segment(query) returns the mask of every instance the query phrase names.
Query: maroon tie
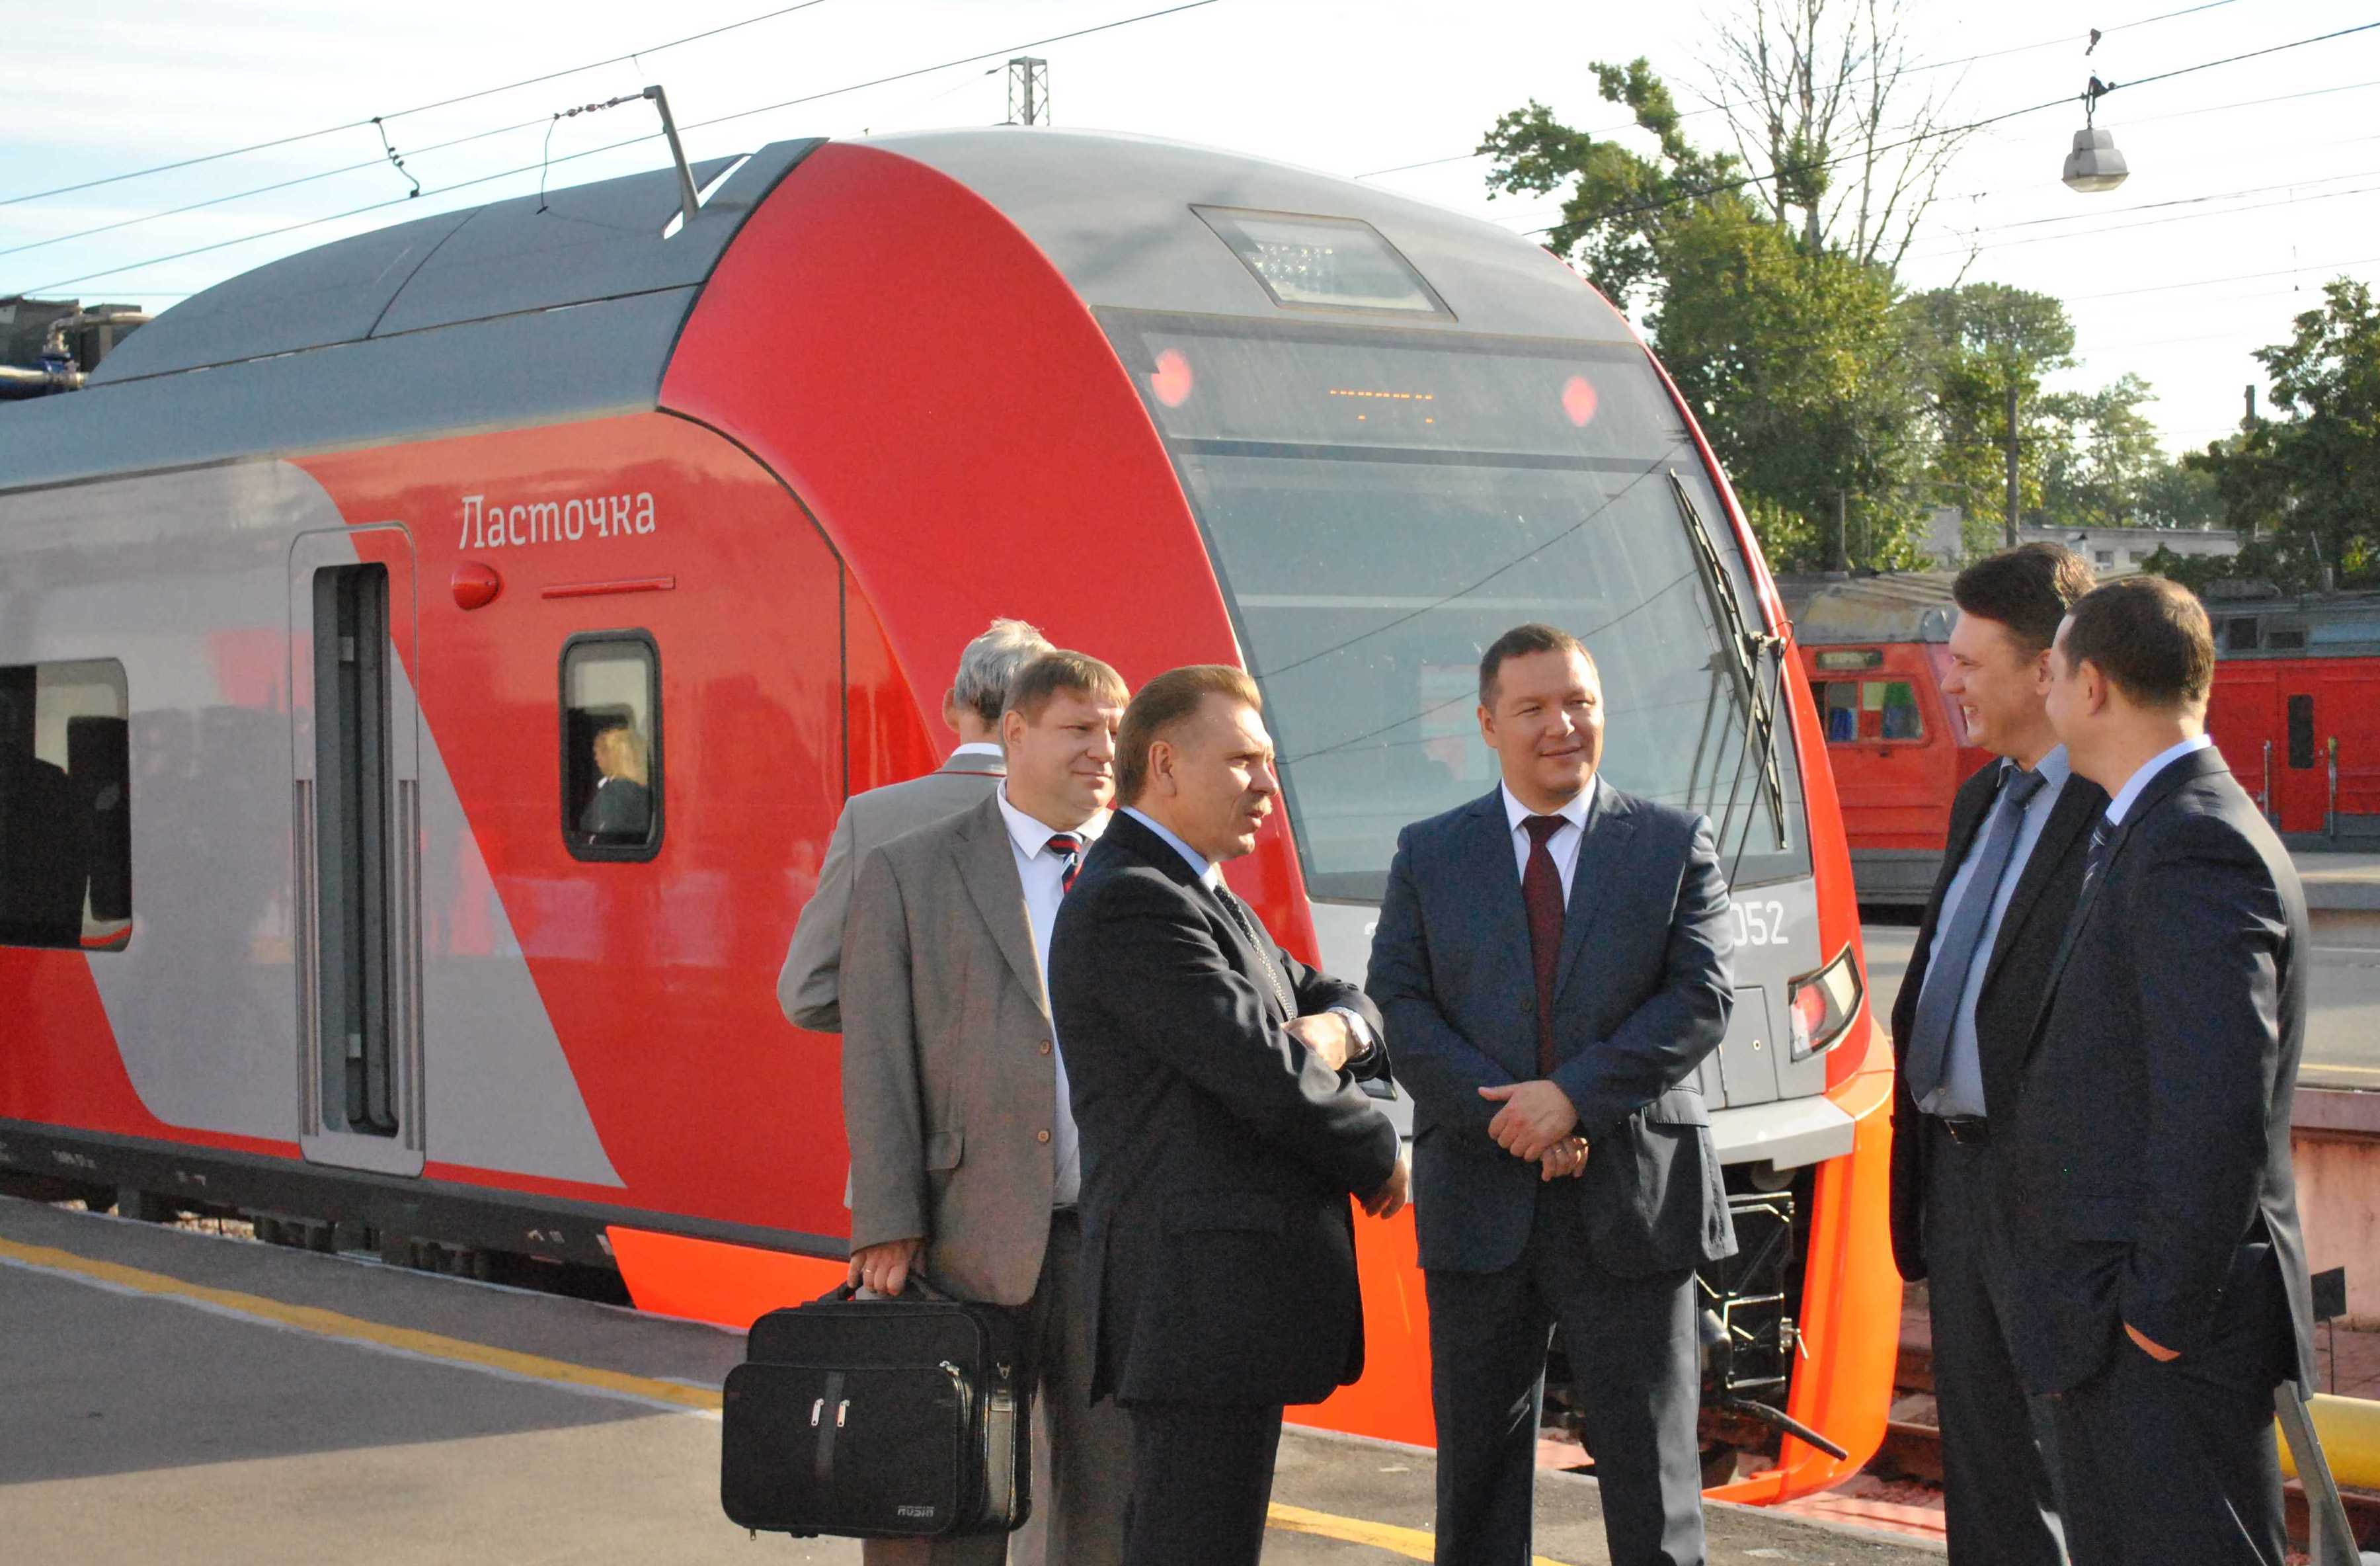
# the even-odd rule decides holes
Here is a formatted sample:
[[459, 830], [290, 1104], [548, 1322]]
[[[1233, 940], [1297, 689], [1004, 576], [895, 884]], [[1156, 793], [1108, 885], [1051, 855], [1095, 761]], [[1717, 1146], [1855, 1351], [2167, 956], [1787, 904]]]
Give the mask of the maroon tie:
[[1523, 821], [1532, 841], [1522, 881], [1536, 977], [1538, 1071], [1541, 1077], [1550, 1077], [1555, 1067], [1554, 996], [1562, 939], [1564, 911], [1560, 874], [1548, 848], [1551, 835], [1568, 823], [1560, 815], [1530, 815]]
[[1080, 863], [1080, 840], [1072, 834], [1059, 833], [1050, 836], [1045, 844], [1045, 850], [1062, 857], [1061, 884], [1062, 895], [1070, 891], [1075, 880]]

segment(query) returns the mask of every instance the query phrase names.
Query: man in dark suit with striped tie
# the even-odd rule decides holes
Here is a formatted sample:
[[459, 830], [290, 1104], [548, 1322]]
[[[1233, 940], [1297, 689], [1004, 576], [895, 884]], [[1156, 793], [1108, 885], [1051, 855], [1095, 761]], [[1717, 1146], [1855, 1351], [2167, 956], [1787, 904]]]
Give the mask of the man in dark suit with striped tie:
[[2283, 1560], [2282, 1499], [2273, 1426], [2277, 1389], [2313, 1378], [2310, 1286], [2290, 1168], [2290, 1111], [2302, 1040], [2309, 927], [2293, 862], [2204, 732], [2215, 649], [2204, 607], [2179, 583], [2144, 575], [2103, 585], [2077, 604], [2058, 633], [2047, 713], [2075, 767], [2112, 795], [2094, 824], [2082, 889], [2065, 943], [2042, 980], [2047, 995], [2007, 1115], [1994, 1112], [1999, 1192], [2015, 1259], [2011, 1345], [2029, 1389], [2053, 1396], [2061, 1497], [2073, 1566], [2278, 1566]]
[[1585, 647], [1559, 628], [1531, 623], [1508, 631], [1488, 649], [1479, 668], [1479, 723], [1503, 774], [1495, 792], [1401, 833], [1372, 952], [1367, 987], [1386, 1016], [1402, 1084], [1415, 1096], [1415, 1219], [1427, 1295], [1438, 1450], [1436, 1560], [1443, 1566], [1528, 1566], [1538, 1404], [1552, 1324], [1560, 1322], [1597, 1476], [1609, 1557], [1616, 1566], [1699, 1566], [1705, 1556], [1697, 1435], [1699, 1369], [1694, 1270], [1735, 1248], [1696, 1069], [1722, 1039], [1731, 1005], [1730, 903], [1706, 817], [1624, 792], [1598, 776], [1605, 733], [1600, 682]]
[[1896, 1063], [1890, 1216], [1894, 1255], [1905, 1279], [1928, 1281], [1934, 1385], [1943, 1444], [1947, 1546], [1955, 1566], [2059, 1566], [2063, 1557], [2046, 1443], [2048, 1411], [2024, 1395], [2009, 1346], [2010, 1255], [1995, 1201], [1994, 1119], [2010, 1103], [2038, 1007], [2039, 986], [2068, 925], [2083, 874], [2082, 844], [2107, 796], [2094, 781], [2073, 774], [2046, 716], [2051, 642], [2067, 609], [2095, 585], [2090, 565], [2065, 545], [2037, 542], [1966, 567], [1951, 588], [1960, 615], [1949, 644], [1945, 695], [1961, 708], [1968, 741], [2000, 757], [1968, 779], [1955, 796], [1943, 861], [1891, 1018]]

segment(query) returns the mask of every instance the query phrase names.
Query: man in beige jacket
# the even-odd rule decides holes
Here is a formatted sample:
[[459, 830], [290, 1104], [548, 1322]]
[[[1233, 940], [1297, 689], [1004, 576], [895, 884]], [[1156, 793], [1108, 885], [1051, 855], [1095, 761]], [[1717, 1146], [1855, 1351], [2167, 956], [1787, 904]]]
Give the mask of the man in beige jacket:
[[942, 717], [961, 741], [941, 767], [921, 777], [850, 796], [832, 832], [815, 891], [800, 915], [779, 984], [780, 1004], [789, 1022], [814, 1032], [840, 1033], [839, 975], [855, 878], [872, 850], [903, 833], [963, 811], [996, 790], [1004, 770], [999, 728], [1012, 679], [1026, 665], [1051, 649], [1039, 630], [1021, 620], [999, 618], [965, 648], [953, 687], [943, 697]]
[[[1112, 1402], [1091, 1406], [1088, 1333], [1081, 1292], [1080, 1162], [1062, 1054], [1046, 1002], [1047, 951], [1059, 904], [1104, 821], [1113, 785], [1114, 737], [1128, 693], [1111, 667], [1078, 653], [1052, 652], [1026, 666], [1013, 680], [1002, 726], [1007, 780], [974, 808], [880, 847], [861, 866], [843, 962], [844, 1105], [852, 1158], [852, 1282], [898, 1295], [915, 1272], [960, 1298], [1017, 1307], [1026, 1322], [1026, 1379], [1035, 1391], [1033, 1518], [1017, 1535], [1016, 1560], [1037, 1566], [1106, 1566], [1122, 1559], [1123, 1505], [1131, 1492], [1131, 1424]], [[868, 1542], [868, 1561], [1002, 1562], [1009, 1541], [996, 1535], [930, 1544]]]

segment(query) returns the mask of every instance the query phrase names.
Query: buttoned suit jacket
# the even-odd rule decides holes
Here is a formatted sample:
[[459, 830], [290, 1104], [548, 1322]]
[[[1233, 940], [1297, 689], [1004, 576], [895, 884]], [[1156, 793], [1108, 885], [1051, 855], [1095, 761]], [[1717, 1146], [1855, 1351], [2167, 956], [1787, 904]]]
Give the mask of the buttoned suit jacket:
[[856, 872], [871, 851], [899, 835], [961, 812], [995, 789], [1004, 776], [1004, 759], [999, 755], [975, 752], [952, 754], [934, 773], [850, 796], [839, 816], [820, 870], [817, 888], [801, 912], [779, 981], [778, 993], [783, 1014], [795, 1025], [817, 1032], [840, 1032], [839, 974]]
[[[1346, 1006], [1380, 1034], [1380, 1015], [1356, 986], [1307, 967], [1266, 939], [1292, 996], [1286, 1009], [1263, 973], [1258, 949], [1178, 851], [1136, 819], [1115, 815], [1060, 909], [1050, 954], [1050, 986], [1082, 1145], [1085, 1286], [1096, 1367], [1093, 1398], [1242, 1406], [1316, 1402], [1361, 1374], [1364, 1343], [1350, 1198], [1385, 1184], [1399, 1155], [1398, 1132], [1358, 1085], [1358, 1071], [1334, 1072], [1285, 1029], [1293, 1018]], [[1360, 1067], [1362, 1076], [1386, 1078], [1385, 1046]]]
[[[2016, 1078], [2039, 1014], [2043, 983], [2063, 939], [2082, 880], [2090, 825], [2107, 806], [2107, 794], [2090, 779], [2070, 773], [2021, 872], [1994, 938], [1976, 1007], [1975, 1025], [1987, 1116], [2014, 1098]], [[1926, 1277], [1924, 1217], [1925, 1200], [1923, 1124], [1901, 1073], [1948, 889], [1988, 817], [1997, 793], [1998, 763], [1970, 777], [1955, 793], [1944, 854], [1890, 1017], [1895, 1070], [1890, 1168], [1889, 1228], [1896, 1266], [1909, 1282]]]
[[[1585, 1170], [1572, 1185], [1599, 1267], [1641, 1277], [1728, 1256], [1735, 1250], [1721, 1172], [1694, 1071], [1723, 1036], [1732, 1004], [1730, 905], [1706, 817], [1642, 799], [1598, 781], [1585, 826], [1565, 913], [1555, 997], [1555, 1081], [1570, 1096], [1590, 1149]], [[1519, 1260], [1533, 1224], [1540, 1181], [1537, 1168], [1505, 1152], [1487, 1132], [1500, 1106], [1477, 1089], [1539, 1078], [1536, 977], [1512, 833], [1500, 790], [1402, 830], [1389, 877], [1366, 981], [1397, 1049], [1400, 1082], [1415, 1097], [1415, 1207], [1422, 1266], [1466, 1272], [1500, 1271]]]
[[851, 1158], [852, 1247], [923, 1237], [925, 1271], [933, 1284], [961, 1298], [1016, 1306], [1033, 1296], [1047, 1247], [1056, 1178], [1052, 1129], [1057, 1084], [1052, 1034], [1012, 838], [996, 792], [965, 812], [899, 836], [871, 853], [859, 870], [842, 970], [843, 1099]]
[[2289, 854], [2212, 747], [2176, 759], [2147, 784], [2117, 828], [2106, 869], [2082, 894], [2066, 939], [2044, 981], [2046, 995], [2008, 1113], [1992, 1112], [1996, 1181], [2013, 1251], [2010, 1349], [2029, 1390], [2055, 1394], [2084, 1381], [2121, 1352], [2124, 1323], [2182, 1356], [2177, 1367], [2200, 1376], [2260, 1387], [2285, 1374], [2312, 1384], [2311, 1295], [2290, 1166], [2290, 1111], [2301, 1049], [2309, 935], [2301, 888]]

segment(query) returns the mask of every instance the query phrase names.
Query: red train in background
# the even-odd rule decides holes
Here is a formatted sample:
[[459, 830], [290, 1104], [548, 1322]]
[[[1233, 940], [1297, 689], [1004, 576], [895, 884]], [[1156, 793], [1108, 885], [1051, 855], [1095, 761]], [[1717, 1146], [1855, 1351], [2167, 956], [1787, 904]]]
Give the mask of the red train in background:
[[1989, 759], [1987, 752], [1967, 743], [1962, 715], [1940, 690], [1948, 669], [1947, 644], [1957, 613], [1949, 590], [1955, 572], [1910, 572], [1871, 576], [1803, 575], [1780, 580], [1832, 767], [1860, 901], [1871, 904], [1921, 906], [1927, 900], [1947, 839], [1951, 800], [1957, 787]]
[[2380, 846], [2380, 593], [2337, 593], [2286, 596], [2265, 583], [2216, 581], [2204, 593], [2218, 654], [2207, 726], [2240, 782], [2283, 834]]
[[[1743, 1254], [1706, 1271], [1706, 1476], [1740, 1500], [1807, 1493], [1853, 1472], [1883, 1437], [1900, 1297], [1884, 1242], [1889, 1060], [1867, 1007], [1855, 900], [1818, 717], [1757, 546], [1691, 416], [1627, 322], [1543, 249], [1496, 226], [1311, 172], [1144, 139], [1018, 128], [784, 142], [692, 168], [696, 212], [669, 170], [424, 218], [266, 264], [143, 325], [75, 391], [0, 410], [0, 792], [33, 805], [0, 821], [0, 1176], [68, 1182], [141, 1211], [192, 1205], [259, 1216], [267, 1233], [377, 1235], [382, 1249], [542, 1257], [613, 1275], [638, 1306], [739, 1326], [840, 1276], [847, 1230], [837, 1042], [787, 1025], [774, 979], [842, 800], [937, 762], [936, 709], [961, 646], [995, 614], [1023, 617], [1139, 680], [1183, 662], [1238, 662], [1258, 679], [1281, 757], [1286, 808], [1231, 879], [1289, 947], [1337, 973], [1360, 975], [1398, 827], [1485, 792], [1495, 777], [1472, 717], [1479, 649], [1521, 619], [1574, 627], [1601, 664], [1614, 783], [1711, 814], [1735, 892], [1737, 1000], [1729, 1035], [1699, 1072]], [[1409, 1219], [1361, 1227], [1370, 1368], [1305, 1422], [1430, 1441], [1426, 1306]], [[1766, 1403], [1849, 1450], [1836, 1456], [1755, 1416]]]

